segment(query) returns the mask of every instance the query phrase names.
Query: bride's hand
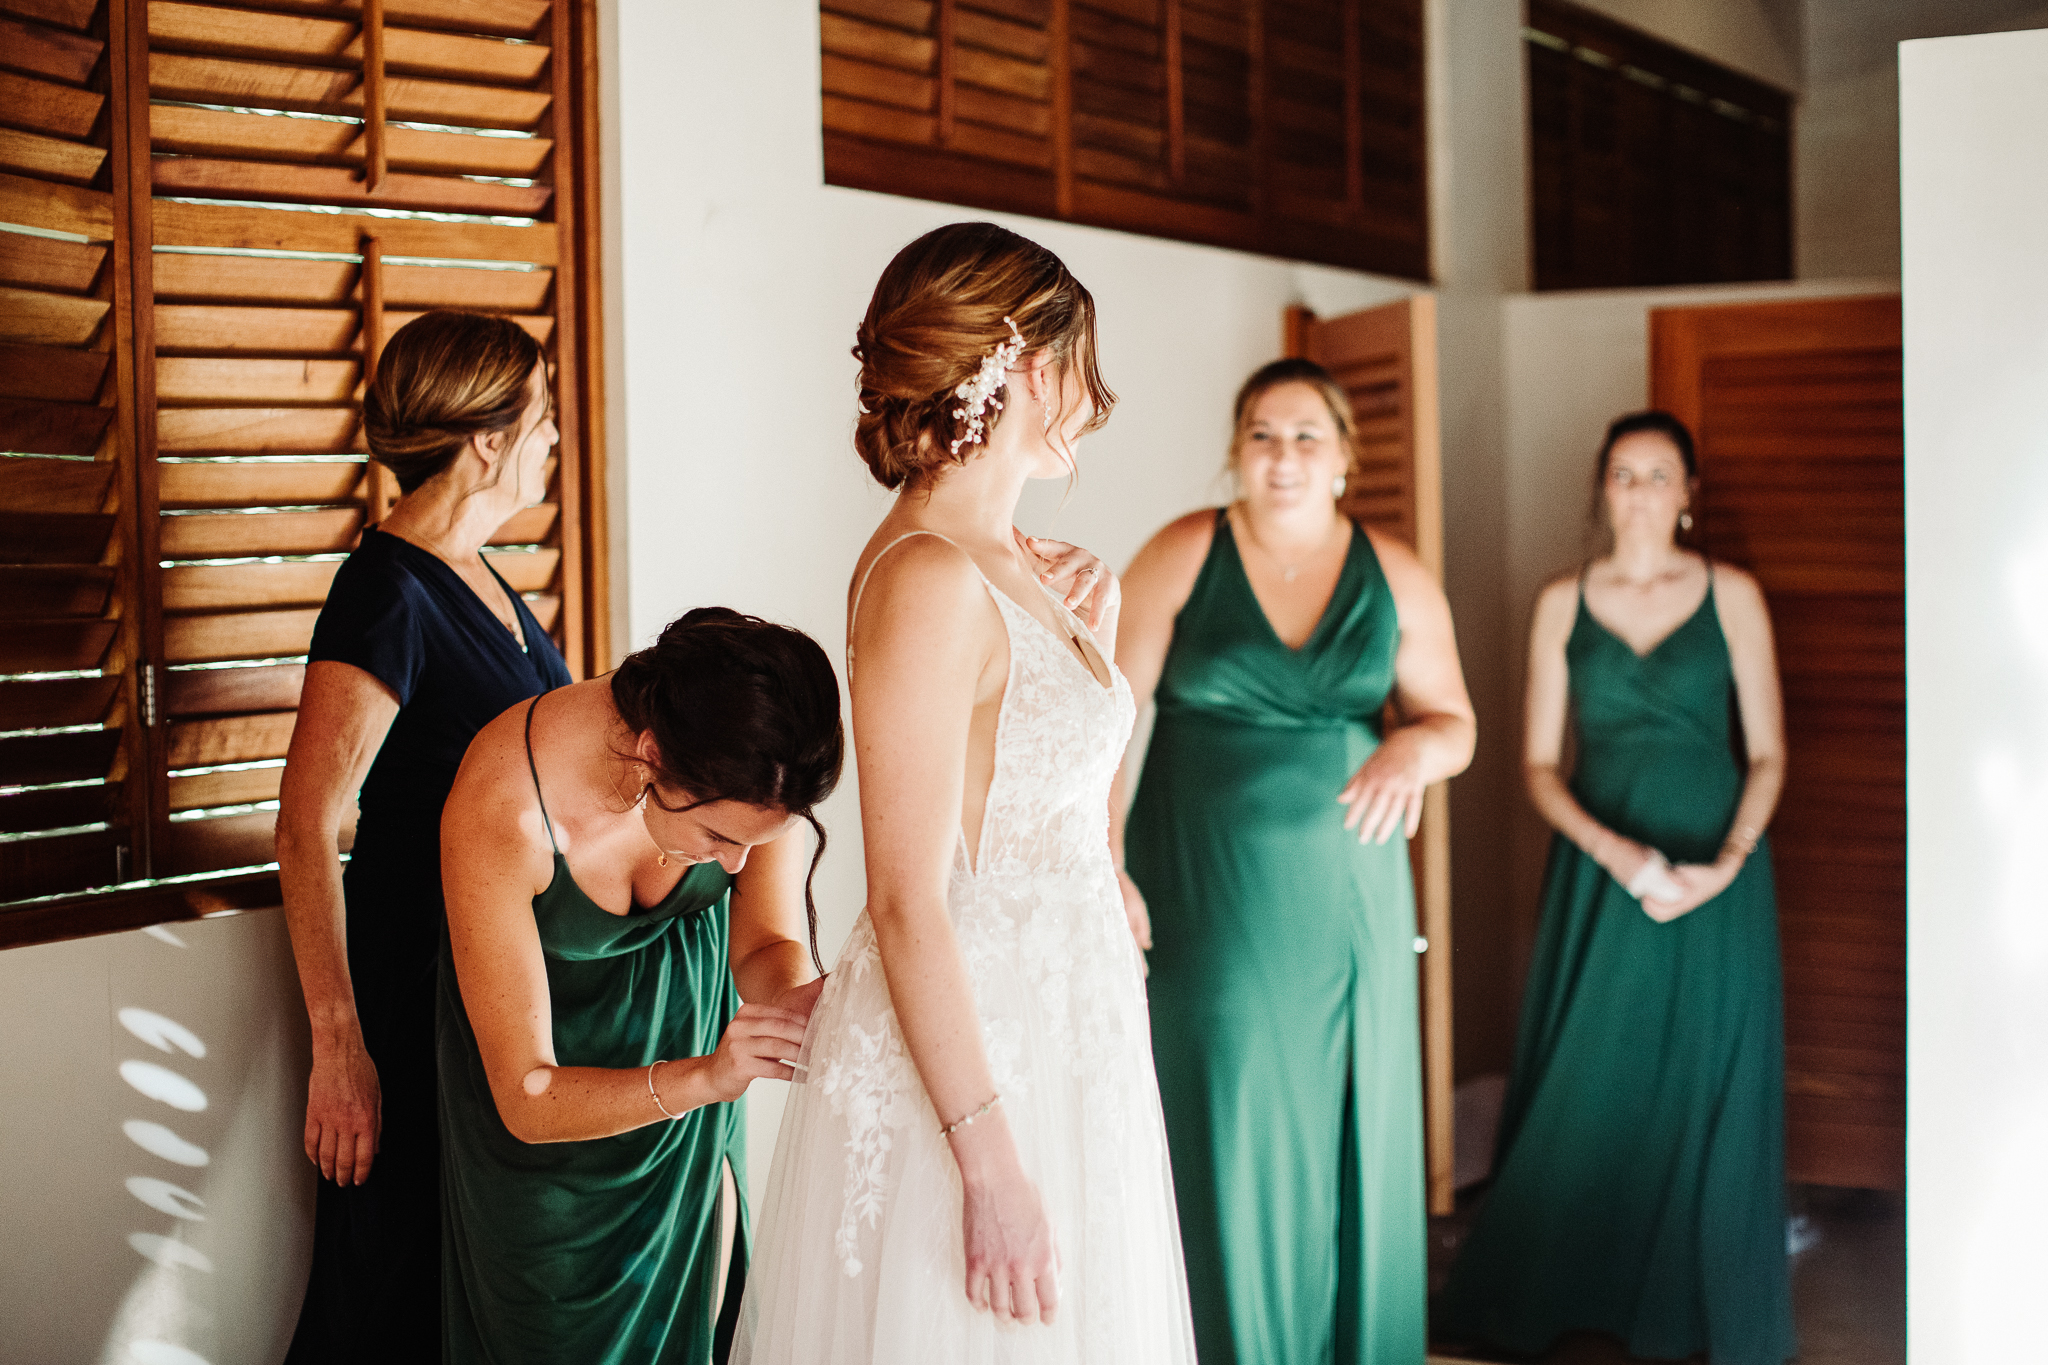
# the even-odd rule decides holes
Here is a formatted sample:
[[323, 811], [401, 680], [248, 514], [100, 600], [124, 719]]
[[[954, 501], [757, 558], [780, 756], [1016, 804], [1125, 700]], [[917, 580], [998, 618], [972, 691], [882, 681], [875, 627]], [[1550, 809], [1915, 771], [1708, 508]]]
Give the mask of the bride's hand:
[[1120, 604], [1120, 585], [1116, 577], [1099, 557], [1084, 549], [1061, 541], [1029, 537], [1016, 532], [1018, 544], [1036, 563], [1041, 583], [1064, 596], [1065, 605], [1081, 617], [1091, 631], [1099, 631]]
[[1020, 1166], [1005, 1119], [997, 1108], [974, 1124], [956, 1129], [950, 1140], [963, 1178], [963, 1225], [967, 1298], [977, 1310], [992, 1311], [999, 1322], [1052, 1324], [1057, 1310], [1059, 1257], [1055, 1236], [1039, 1192]]
[[[1118, 867], [1117, 876], [1129, 927], [1136, 945], [1142, 952], [1151, 950], [1153, 945], [1148, 908], [1141, 892], [1126, 870]], [[1149, 976], [1149, 964], [1140, 958], [1145, 974]]]

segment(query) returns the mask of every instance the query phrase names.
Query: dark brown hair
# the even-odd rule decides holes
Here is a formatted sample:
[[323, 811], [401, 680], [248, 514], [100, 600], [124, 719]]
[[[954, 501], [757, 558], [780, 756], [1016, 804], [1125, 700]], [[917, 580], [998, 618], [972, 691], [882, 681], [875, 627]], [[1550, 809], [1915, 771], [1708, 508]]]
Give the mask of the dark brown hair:
[[1288, 358], [1270, 362], [1253, 373], [1239, 389], [1233, 404], [1233, 435], [1227, 463], [1234, 467], [1252, 409], [1260, 398], [1273, 389], [1289, 383], [1302, 383], [1316, 389], [1328, 408], [1340, 443], [1347, 455], [1347, 464], [1356, 457], [1355, 425], [1350, 397], [1324, 367], [1305, 358]]
[[628, 656], [611, 676], [611, 696], [623, 722], [635, 733], [651, 733], [659, 756], [654, 781], [686, 793], [686, 805], [671, 808], [651, 789], [644, 794], [667, 810], [685, 810], [723, 800], [785, 811], [808, 822], [818, 838], [804, 893], [811, 953], [821, 974], [811, 881], [825, 849], [826, 832], [812, 810], [834, 791], [843, 765], [844, 744], [837, 677], [823, 649], [805, 633], [722, 607], [694, 608], [665, 628], [654, 645]]
[[529, 380], [544, 357], [539, 343], [507, 317], [435, 309], [398, 328], [384, 348], [363, 402], [363, 425], [371, 455], [393, 472], [403, 493], [412, 492], [447, 469], [473, 435], [515, 431], [529, 400]]
[[[950, 447], [966, 430], [955, 388], [976, 374], [983, 359], [1011, 336], [1005, 317], [1013, 321], [1029, 353], [1049, 348], [1056, 378], [1077, 369], [1093, 410], [1086, 432], [1103, 425], [1117, 399], [1098, 373], [1093, 298], [1052, 251], [993, 223], [956, 223], [927, 233], [902, 249], [884, 270], [859, 329], [853, 355], [861, 362], [855, 448], [876, 479], [887, 488], [921, 487], [951, 466], [964, 465], [985, 446]], [[991, 404], [983, 419], [991, 427], [1005, 415]]]

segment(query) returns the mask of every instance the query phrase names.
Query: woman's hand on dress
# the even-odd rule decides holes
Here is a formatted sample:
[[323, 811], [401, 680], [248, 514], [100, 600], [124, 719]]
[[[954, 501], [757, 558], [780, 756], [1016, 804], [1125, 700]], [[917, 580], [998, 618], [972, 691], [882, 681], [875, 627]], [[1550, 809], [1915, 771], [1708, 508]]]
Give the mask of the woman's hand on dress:
[[[1153, 944], [1148, 908], [1142, 893], [1128, 873], [1122, 868], [1117, 868], [1117, 875], [1128, 924], [1136, 945], [1142, 952], [1152, 950]], [[1148, 976], [1150, 967], [1141, 956], [1141, 966]]]
[[1059, 1257], [1055, 1236], [1039, 1193], [1018, 1162], [1005, 1122], [984, 1122], [957, 1129], [951, 1141], [963, 1178], [963, 1224], [967, 1298], [975, 1309], [993, 1312], [999, 1322], [1052, 1324], [1057, 1310]]
[[1031, 558], [1037, 569], [1040, 583], [1063, 596], [1064, 604], [1082, 618], [1092, 632], [1098, 630], [1121, 601], [1121, 585], [1105, 562], [1091, 552], [1066, 542], [1025, 536], [1017, 532], [1018, 543]]
[[307, 1155], [325, 1177], [343, 1186], [361, 1185], [368, 1179], [381, 1136], [381, 1088], [378, 1073], [359, 1032], [352, 1030], [345, 1036], [325, 1042], [316, 1039], [309, 1085], [304, 1144]]
[[1644, 912], [1659, 923], [1668, 923], [1688, 913], [1721, 893], [1732, 883], [1741, 868], [1743, 859], [1725, 855], [1712, 864], [1678, 864], [1673, 866], [1670, 874], [1683, 890], [1683, 894], [1676, 900], [1663, 900], [1647, 897], [1642, 901]]
[[796, 1073], [789, 1064], [800, 1054], [808, 1016], [777, 1005], [743, 1004], [724, 1032], [717, 1048], [709, 1057], [708, 1085], [720, 1101], [738, 1100], [753, 1079], [791, 1080]]
[[775, 996], [771, 1002], [774, 1007], [790, 1011], [798, 1016], [807, 1024], [824, 987], [827, 977], [820, 976], [804, 984], [792, 987]]
[[1398, 729], [1389, 734], [1338, 794], [1337, 800], [1349, 807], [1343, 824], [1346, 830], [1357, 829], [1360, 843], [1385, 843], [1399, 830], [1412, 838], [1419, 827], [1426, 787], [1422, 774], [1421, 747]]

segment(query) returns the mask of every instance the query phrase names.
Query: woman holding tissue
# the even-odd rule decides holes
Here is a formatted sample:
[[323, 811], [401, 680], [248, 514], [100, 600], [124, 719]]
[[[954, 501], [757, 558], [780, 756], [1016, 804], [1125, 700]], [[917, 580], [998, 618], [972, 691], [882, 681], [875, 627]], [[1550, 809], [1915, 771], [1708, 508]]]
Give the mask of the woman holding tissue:
[[[1538, 1354], [1568, 1331], [1598, 1331], [1620, 1339], [1632, 1356], [1679, 1359], [1703, 1352], [1717, 1365], [1777, 1365], [1794, 1353], [1784, 1203], [1782, 995], [1773, 883], [1764, 835], [1784, 782], [1781, 698], [1767, 608], [1754, 578], [1682, 546], [1699, 480], [1690, 432], [1670, 414], [1644, 411], [1612, 423], [1595, 474], [1612, 535], [1611, 551], [1545, 589], [1534, 613], [1526, 705], [1525, 778], [1533, 804], [1556, 830], [1491, 1187], [1438, 1307], [1441, 1336]], [[1559, 770], [1568, 715], [1577, 723], [1576, 763], [1568, 781]]]

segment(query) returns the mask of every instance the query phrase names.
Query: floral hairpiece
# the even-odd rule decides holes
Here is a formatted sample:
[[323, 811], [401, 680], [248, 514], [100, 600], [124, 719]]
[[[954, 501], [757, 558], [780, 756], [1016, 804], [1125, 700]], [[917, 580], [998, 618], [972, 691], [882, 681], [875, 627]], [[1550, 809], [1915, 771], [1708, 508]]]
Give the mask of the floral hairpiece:
[[976, 376], [956, 386], [955, 395], [964, 405], [954, 410], [952, 416], [967, 423], [962, 435], [950, 443], [950, 452], [956, 455], [962, 445], [980, 443], [985, 439], [984, 411], [991, 406], [1000, 412], [1004, 404], [994, 394], [1007, 383], [1007, 372], [1020, 356], [1026, 343], [1010, 317], [1005, 316], [1002, 321], [1010, 328], [1011, 339], [1000, 343], [981, 361]]

